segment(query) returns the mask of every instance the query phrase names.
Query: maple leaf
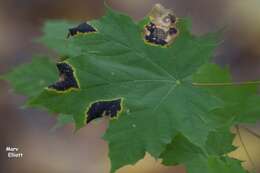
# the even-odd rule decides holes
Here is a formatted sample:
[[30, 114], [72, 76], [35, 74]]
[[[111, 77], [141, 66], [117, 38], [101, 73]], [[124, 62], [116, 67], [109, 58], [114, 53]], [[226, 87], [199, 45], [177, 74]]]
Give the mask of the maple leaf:
[[[229, 158], [226, 154], [234, 149], [231, 147], [234, 136], [227, 131], [217, 131], [219, 132], [214, 132], [208, 140], [205, 147], [206, 151], [198, 147], [194, 146], [191, 142], [181, 135], [176, 136], [173, 140], [172, 143], [167, 146], [165, 150], [160, 157], [163, 159], [163, 164], [167, 165], [171, 165], [184, 164], [188, 173], [217, 173], [221, 172], [226, 173], [248, 173], [241, 167], [241, 162], [235, 159]], [[217, 147], [216, 144], [221, 144]], [[218, 137], [214, 136], [217, 134]]]
[[[145, 41], [143, 30], [150, 22], [148, 17], [136, 23], [126, 15], [116, 12], [108, 8], [105, 16], [98, 20], [94, 20], [78, 26], [88, 28], [96, 32], [78, 34], [75, 29], [74, 24], [63, 21], [48, 22], [43, 29], [45, 34], [40, 40], [43, 44], [53, 49], [61, 56], [57, 65], [59, 74], [54, 67], [54, 63], [46, 59], [42, 60], [34, 60], [31, 64], [23, 66], [3, 77], [10, 81], [17, 91], [29, 97], [29, 106], [46, 108], [50, 111], [59, 114], [57, 127], [74, 121], [78, 130], [94, 119], [104, 116], [108, 116], [112, 118], [104, 138], [109, 143], [109, 154], [111, 161], [111, 172], [114, 172], [121, 167], [128, 164], [133, 164], [144, 157], [146, 151], [156, 158], [163, 158], [163, 163], [167, 165], [178, 164], [185, 164], [190, 173], [205, 172], [205, 173], [232, 172], [245, 173], [238, 160], [222, 156], [235, 149], [232, 145], [233, 137], [228, 130], [232, 125], [243, 122], [255, 122], [259, 119], [260, 111], [258, 107], [259, 98], [256, 94], [258, 82], [243, 82], [239, 83], [233, 82], [227, 69], [222, 69], [216, 65], [208, 64], [213, 56], [214, 50], [218, 45], [219, 39], [219, 33], [213, 33], [200, 36], [195, 36], [190, 33], [191, 23], [188, 19], [178, 19], [176, 26], [177, 37], [172, 44], [164, 46], [149, 44]], [[72, 33], [69, 29], [74, 28]]]
[[36, 40], [36, 41], [41, 43], [49, 48], [53, 49], [55, 51], [54, 52], [58, 53], [61, 59], [65, 59], [71, 56], [76, 56], [78, 52], [77, 47], [74, 47], [71, 43], [70, 45], [70, 40], [67, 38], [69, 33], [68, 34], [68, 29], [71, 28], [73, 28], [75, 25], [76, 24], [72, 22], [54, 20], [46, 22], [43, 28], [43, 36], [37, 39]]
[[46, 86], [50, 83], [54, 83], [56, 79], [56, 75], [57, 71], [55, 65], [48, 57], [44, 56], [34, 56], [31, 63], [21, 65], [8, 73], [2, 76], [2, 79], [8, 80], [17, 93], [22, 94], [26, 96], [30, 99], [36, 96], [41, 93]]
[[206, 88], [211, 94], [215, 95], [225, 101], [225, 106], [221, 108], [214, 110], [212, 113], [216, 115], [215, 120], [220, 122], [221, 125], [230, 127], [235, 124], [242, 123], [256, 123], [260, 118], [260, 107], [257, 105], [260, 101], [260, 97], [258, 94], [259, 81], [250, 81], [234, 82], [229, 72], [228, 68], [222, 68], [215, 64], [205, 64], [193, 77], [194, 85]]
[[[17, 93], [22, 94], [28, 97], [27, 99], [30, 100], [40, 94], [44, 89], [48, 85], [55, 82], [56, 78], [57, 71], [55, 65], [55, 64], [49, 57], [41, 55], [37, 56], [34, 56], [31, 63], [21, 65], [21, 66], [17, 67], [8, 73], [2, 76], [1, 77], [1, 78], [6, 80], [10, 83]], [[66, 115], [60, 114], [57, 119], [57, 123], [53, 128], [53, 130], [61, 127], [67, 124], [75, 122], [73, 120], [73, 116], [69, 115]]]
[[[140, 24], [136, 23], [129, 17], [113, 11], [109, 9], [107, 15], [98, 20], [89, 23], [97, 30], [96, 34], [75, 36], [71, 42], [81, 52], [81, 56], [71, 57], [65, 61], [71, 65], [75, 72], [75, 77], [79, 83], [80, 88], [76, 90], [61, 93], [51, 90], [46, 90], [38, 97], [31, 101], [32, 106], [40, 106], [45, 107], [54, 112], [74, 115], [77, 128], [83, 127], [86, 123], [86, 113], [91, 105], [100, 100], [112, 100], [118, 98], [122, 98], [123, 109], [119, 118], [111, 122], [105, 137], [109, 144], [110, 148], [110, 157], [112, 161], [112, 172], [124, 165], [129, 164], [133, 164], [144, 156], [145, 152], [150, 152], [153, 156], [158, 157], [165, 147], [179, 131], [196, 145], [203, 146], [210, 131], [214, 130], [208, 113], [221, 105], [221, 101], [214, 96], [210, 95], [206, 90], [193, 86], [191, 78], [194, 72], [196, 72], [200, 66], [209, 61], [218, 42], [216, 34], [210, 34], [198, 37], [194, 36], [190, 33], [190, 22], [184, 19], [180, 19], [177, 25], [179, 32], [180, 32], [174, 44], [166, 48], [145, 44], [140, 29]], [[127, 147], [127, 152], [121, 152], [126, 149]]]

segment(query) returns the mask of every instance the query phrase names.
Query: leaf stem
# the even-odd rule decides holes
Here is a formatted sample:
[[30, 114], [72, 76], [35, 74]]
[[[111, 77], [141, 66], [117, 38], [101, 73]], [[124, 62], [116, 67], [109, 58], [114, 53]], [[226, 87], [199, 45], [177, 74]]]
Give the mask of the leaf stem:
[[222, 82], [216, 83], [201, 83], [193, 82], [192, 85], [195, 86], [227, 86], [242, 85], [253, 85], [260, 84], [260, 81], [250, 81], [246, 82], [226, 82], [220, 83]]

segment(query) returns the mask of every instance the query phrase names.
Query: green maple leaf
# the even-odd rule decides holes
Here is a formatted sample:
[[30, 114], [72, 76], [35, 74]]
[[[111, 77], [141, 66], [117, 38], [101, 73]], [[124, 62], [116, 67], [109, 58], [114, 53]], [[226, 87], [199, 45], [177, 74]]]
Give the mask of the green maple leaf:
[[190, 33], [191, 23], [186, 19], [179, 19], [177, 24], [178, 36], [172, 45], [166, 47], [149, 45], [145, 43], [142, 32], [149, 19], [147, 18], [137, 23], [127, 16], [108, 9], [107, 15], [98, 20], [88, 22], [98, 31], [90, 34], [80, 34], [71, 38], [66, 38], [69, 29], [75, 25], [64, 21], [48, 22], [44, 28], [45, 35], [39, 40], [62, 56], [59, 58], [72, 67], [79, 88], [71, 90], [57, 92], [53, 89], [45, 89], [59, 79], [54, 63], [45, 58], [35, 60], [30, 64], [20, 67], [5, 76], [18, 92], [28, 96], [30, 105], [45, 108], [55, 113], [59, 113], [58, 122], [55, 128], [75, 121], [77, 130], [85, 126], [87, 113], [93, 104], [99, 101], [107, 101], [121, 98], [122, 104], [122, 109], [118, 118], [111, 121], [104, 138], [109, 143], [109, 155], [111, 159], [111, 172], [114, 172], [121, 167], [128, 164], [133, 164], [144, 157], [146, 151], [156, 158], [161, 157], [165, 165], [180, 164], [185, 164], [190, 173], [216, 173], [220, 172], [235, 173], [245, 173], [239, 161], [223, 156], [235, 149], [232, 145], [233, 137], [227, 129], [234, 124], [244, 122], [254, 122], [259, 119], [260, 111], [257, 104], [260, 100], [257, 94], [257, 82], [234, 83], [227, 69], [222, 69], [214, 64], [208, 64], [219, 41], [217, 33], [200, 36], [195, 36]]
[[[242, 168], [240, 161], [224, 156], [235, 148], [232, 147], [232, 142], [235, 135], [230, 135], [228, 131], [215, 131], [217, 132], [211, 133], [211, 137], [207, 140], [206, 147], [205, 145], [206, 150], [202, 150], [200, 147], [194, 146], [191, 142], [181, 135], [176, 136], [172, 142], [172, 143], [167, 146], [165, 150], [160, 157], [163, 159], [163, 164], [167, 165], [171, 165], [184, 164], [188, 173], [217, 173], [221, 172], [226, 173], [244, 173], [248, 172]], [[218, 147], [217, 144], [221, 144]]]
[[35, 56], [32, 60], [32, 62], [27, 64], [22, 65], [16, 68], [8, 73], [2, 76], [2, 79], [8, 80], [18, 94], [22, 94], [28, 97], [29, 99], [36, 96], [41, 93], [46, 86], [51, 83], [55, 82], [57, 78], [56, 76], [57, 72], [55, 65], [48, 57], [44, 56]]
[[59, 21], [53, 20], [45, 23], [43, 30], [44, 35], [40, 38], [35, 41], [42, 43], [49, 48], [53, 49], [56, 53], [59, 53], [59, 56], [63, 59], [65, 59], [71, 56], [76, 56], [78, 53], [77, 47], [74, 47], [71, 43], [70, 45], [70, 40], [66, 37], [68, 37], [68, 30], [69, 28], [73, 28], [75, 25], [75, 23], [64, 21]]
[[[17, 93], [22, 94], [28, 97], [28, 101], [40, 94], [49, 84], [54, 83], [57, 79], [57, 70], [55, 66], [55, 64], [49, 57], [43, 56], [34, 56], [31, 63], [25, 64], [15, 68], [15, 69], [4, 75], [1, 78], [6, 80], [10, 83]], [[60, 114], [57, 119], [57, 124], [52, 129], [56, 129], [73, 122], [73, 117], [70, 115], [66, 115]]]
[[66, 62], [72, 66], [75, 71], [75, 76], [79, 82], [80, 89], [61, 93], [56, 91], [46, 90], [38, 97], [31, 101], [32, 106], [42, 106], [54, 112], [74, 115], [77, 128], [83, 127], [86, 122], [86, 112], [92, 103], [102, 100], [111, 100], [117, 98], [122, 98], [123, 102], [123, 106], [122, 115], [116, 120], [111, 121], [109, 128], [104, 138], [108, 141], [110, 150], [110, 157], [112, 161], [112, 172], [121, 167], [127, 164], [133, 164], [143, 157], [146, 151], [157, 158], [163, 150], [166, 144], [170, 143], [172, 139], [177, 133], [181, 133], [193, 143], [199, 146], [204, 146], [210, 131], [214, 130], [211, 118], [208, 114], [210, 111], [222, 105], [221, 101], [214, 96], [209, 94], [206, 90], [193, 86], [191, 78], [201, 65], [210, 61], [218, 41], [215, 33], [199, 37], [193, 36], [190, 32], [190, 22], [184, 19], [179, 20], [177, 27], [180, 33], [174, 44], [166, 48], [145, 44], [141, 34], [140, 25], [134, 22], [129, 17], [113, 11], [109, 9], [107, 15], [98, 20], [90, 22], [98, 32], [90, 35], [81, 35], [77, 36], [71, 40], [71, 44], [78, 49], [80, 55], [76, 57], [71, 56]]
[[260, 103], [260, 96], [258, 95], [258, 91], [259, 81], [252, 81], [234, 82], [227, 68], [221, 68], [214, 64], [205, 64], [193, 77], [194, 83], [198, 83], [201, 87], [205, 87], [210, 92], [225, 101], [225, 105], [223, 108], [217, 109], [212, 113], [217, 115], [216, 120], [220, 121], [222, 125], [231, 126], [238, 123], [254, 123], [260, 119], [260, 108], [258, 103]]

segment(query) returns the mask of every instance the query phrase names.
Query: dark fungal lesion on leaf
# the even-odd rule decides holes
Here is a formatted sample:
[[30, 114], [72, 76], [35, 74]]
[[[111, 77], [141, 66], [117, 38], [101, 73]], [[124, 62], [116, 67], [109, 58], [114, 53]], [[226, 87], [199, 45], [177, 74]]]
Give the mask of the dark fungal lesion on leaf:
[[111, 118], [112, 119], [117, 118], [122, 111], [123, 108], [122, 103], [123, 99], [121, 98], [117, 99], [104, 101], [98, 101], [91, 104], [87, 111], [87, 118], [86, 123], [90, 123], [93, 120], [107, 116]]
[[93, 26], [92, 27], [89, 23], [85, 22], [83, 23], [82, 23], [75, 27], [71, 28], [69, 28], [69, 32], [68, 33], [67, 38], [80, 34], [82, 34], [95, 33], [97, 31]]
[[148, 15], [150, 20], [148, 24], [144, 26], [144, 37], [145, 43], [147, 43], [153, 45], [166, 46], [171, 44], [175, 40], [178, 35], [178, 30], [176, 25], [177, 21], [177, 17], [175, 15], [172, 10], [164, 8], [161, 4], [156, 4], [152, 9]]
[[69, 64], [65, 62], [60, 62], [56, 64], [57, 68], [59, 72], [59, 80], [55, 83], [48, 86], [48, 89], [52, 89], [53, 90], [63, 92], [72, 89], [79, 89], [79, 85], [77, 81], [77, 79], [75, 75], [75, 72], [72, 66]]

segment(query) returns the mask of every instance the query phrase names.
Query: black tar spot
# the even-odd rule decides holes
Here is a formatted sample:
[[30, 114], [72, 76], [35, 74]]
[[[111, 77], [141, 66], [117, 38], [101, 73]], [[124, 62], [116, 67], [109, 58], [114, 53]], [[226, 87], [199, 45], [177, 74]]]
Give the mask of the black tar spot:
[[[151, 32], [150, 33], [149, 35], [145, 35], [145, 38], [148, 42], [153, 43], [158, 45], [162, 45], [162, 46], [167, 44], [167, 42], [159, 35], [157, 34], [160, 32], [164, 33], [163, 32], [165, 31], [161, 31], [163, 30], [157, 28], [155, 24], [151, 23], [150, 24], [146, 26], [146, 29]], [[166, 35], [166, 33], [163, 34]]]
[[121, 105], [121, 99], [115, 99], [117, 100], [107, 101], [99, 101], [92, 104], [87, 113], [87, 123], [88, 123], [95, 119], [100, 118], [104, 116], [108, 116], [112, 118], [118, 116], [118, 112], [120, 112], [122, 108]]
[[48, 88], [54, 89], [58, 91], [63, 91], [67, 90], [71, 88], [79, 88], [78, 84], [75, 78], [72, 67], [69, 64], [65, 63], [57, 63], [57, 65], [56, 65], [58, 69], [60, 78], [59, 81], [49, 86]]
[[67, 37], [74, 36], [78, 34], [79, 33], [85, 33], [96, 32], [96, 30], [89, 24], [85, 22], [86, 23], [82, 23], [77, 26], [73, 28], [71, 28], [70, 27], [69, 32]]

